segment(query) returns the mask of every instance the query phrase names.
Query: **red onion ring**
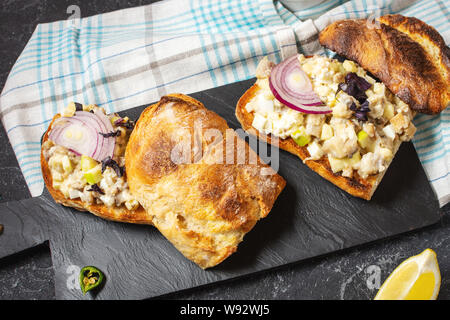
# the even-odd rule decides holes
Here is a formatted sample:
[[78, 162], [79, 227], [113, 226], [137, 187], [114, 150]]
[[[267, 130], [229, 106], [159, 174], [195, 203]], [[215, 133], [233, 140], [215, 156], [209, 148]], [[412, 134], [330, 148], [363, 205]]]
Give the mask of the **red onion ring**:
[[[64, 146], [76, 154], [86, 155], [98, 161], [101, 161], [109, 156], [112, 157], [114, 153], [115, 143], [115, 137], [103, 137], [100, 133], [106, 134], [113, 131], [113, 127], [108, 117], [99, 110], [95, 110], [94, 113], [82, 111], [77, 111], [73, 117], [61, 117], [56, 120], [55, 121], [49, 134], [49, 139], [58, 145]], [[65, 132], [70, 128], [75, 128], [77, 130], [82, 131], [82, 141], [76, 141], [65, 136]]]
[[[276, 99], [288, 107], [303, 113], [316, 114], [323, 114], [330, 113], [333, 111], [322, 102], [320, 98], [313, 90], [312, 83], [307, 75], [300, 66], [297, 55], [294, 55], [275, 66], [272, 70], [269, 79], [269, 87]], [[300, 86], [294, 86], [291, 81], [293, 76], [300, 77]]]

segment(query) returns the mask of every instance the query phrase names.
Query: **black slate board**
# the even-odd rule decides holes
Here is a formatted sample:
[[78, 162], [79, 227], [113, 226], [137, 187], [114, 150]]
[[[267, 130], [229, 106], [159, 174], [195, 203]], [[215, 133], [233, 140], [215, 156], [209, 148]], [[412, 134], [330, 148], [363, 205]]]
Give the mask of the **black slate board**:
[[[440, 220], [438, 204], [411, 143], [404, 143], [371, 201], [354, 198], [320, 177], [303, 164], [298, 158], [284, 151], [280, 152], [280, 174], [286, 179], [287, 185], [267, 218], [260, 221], [241, 243], [237, 252], [217, 267], [204, 271], [186, 259], [153, 227], [105, 221], [94, 216], [55, 204], [47, 192], [36, 198], [0, 204], [0, 223], [6, 226], [0, 240], [0, 258], [49, 240], [55, 272], [56, 299], [89, 299], [90, 295], [84, 297], [76, 286], [78, 268], [87, 265], [95, 265], [105, 272], [107, 279], [104, 287], [94, 298], [101, 299], [137, 299], [153, 297], [176, 291], [225, 280], [299, 261], [430, 225]], [[238, 99], [253, 83], [254, 79], [191, 94], [225, 119], [233, 129], [241, 127], [234, 115], [234, 109]], [[136, 119], [144, 107], [139, 107], [122, 113]]]

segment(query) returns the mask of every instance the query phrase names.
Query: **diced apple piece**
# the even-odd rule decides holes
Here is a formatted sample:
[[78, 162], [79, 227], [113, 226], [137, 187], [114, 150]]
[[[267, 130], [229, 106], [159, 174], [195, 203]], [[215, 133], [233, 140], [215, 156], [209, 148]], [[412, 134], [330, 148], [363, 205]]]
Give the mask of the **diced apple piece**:
[[308, 145], [307, 149], [310, 155], [310, 158], [313, 160], [318, 160], [322, 157], [324, 153], [321, 147], [317, 142], [318, 141], [314, 141], [314, 142]]
[[68, 156], [66, 155], [67, 156], [63, 156], [62, 161], [62, 166], [65, 173], [71, 173], [73, 171], [73, 167], [71, 162]]
[[64, 117], [70, 117], [74, 116], [74, 115], [76, 111], [76, 107], [74, 102], [72, 102], [62, 111], [61, 115]]
[[350, 168], [361, 160], [361, 156], [358, 150], [352, 157], [353, 158], [345, 158], [341, 159], [335, 158], [330, 155], [328, 155], [328, 159], [333, 173], [337, 173], [347, 168]]
[[380, 148], [379, 150], [379, 154], [381, 155], [384, 160], [388, 161], [392, 159], [393, 155], [392, 151], [390, 149], [386, 148]]
[[392, 140], [394, 140], [396, 135], [394, 128], [392, 124], [388, 125], [383, 128], [383, 131], [386, 136], [387, 137]]
[[309, 144], [311, 140], [311, 136], [307, 134], [306, 133], [304, 127], [301, 127], [292, 134], [291, 136], [296, 143], [300, 146], [302, 147], [305, 146]]
[[394, 116], [394, 105], [390, 103], [386, 103], [384, 110], [383, 116], [388, 120], [392, 119]]
[[308, 62], [306, 62], [306, 63], [302, 65], [302, 68], [306, 73], [311, 74], [313, 72], [314, 68], [313, 64]]
[[410, 140], [414, 135], [417, 129], [414, 125], [415, 124], [411, 123], [410, 124], [407, 129], [406, 129], [404, 133], [404, 137], [402, 137], [406, 140]]
[[345, 166], [344, 161], [341, 159], [335, 158], [328, 154], [328, 159], [333, 173], [337, 173], [343, 170], [344, 170]]
[[357, 136], [359, 145], [363, 148], [366, 149], [370, 148], [370, 147], [373, 143], [373, 139], [371, 139], [366, 131], [362, 130], [360, 131], [359, 131]]
[[348, 72], [357, 72], [357, 68], [356, 64], [353, 61], [347, 60], [346, 59], [343, 63], [343, 65], [344, 69]]
[[95, 160], [87, 156], [83, 155], [81, 157], [81, 167], [83, 172], [89, 171], [90, 170], [97, 166], [99, 163]]
[[391, 123], [395, 132], [400, 134], [403, 130], [404, 129], [408, 127], [409, 123], [409, 122], [408, 118], [401, 113], [398, 113], [397, 115], [390, 119], [390, 123]]
[[325, 123], [322, 127], [321, 140], [327, 140], [333, 137], [333, 129], [330, 125], [326, 124]]
[[87, 183], [92, 184], [90, 185], [97, 184], [102, 178], [102, 174], [100, 166], [97, 166], [85, 172], [84, 173], [84, 177], [87, 182]]

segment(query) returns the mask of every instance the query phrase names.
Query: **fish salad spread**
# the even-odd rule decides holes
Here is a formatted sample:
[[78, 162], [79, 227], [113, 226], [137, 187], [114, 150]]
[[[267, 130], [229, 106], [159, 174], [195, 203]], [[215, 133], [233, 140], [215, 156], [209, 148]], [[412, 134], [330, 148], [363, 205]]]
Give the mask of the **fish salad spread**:
[[71, 103], [54, 122], [48, 136], [48, 140], [42, 144], [43, 154], [47, 162], [52, 178], [52, 186], [55, 190], [59, 190], [66, 198], [78, 199], [89, 204], [102, 204], [108, 207], [119, 207], [123, 205], [129, 210], [137, 209], [139, 204], [130, 192], [125, 176], [124, 168], [125, 162], [125, 149], [134, 123], [126, 117], [122, 118], [116, 114], [106, 115], [105, 110], [95, 105], [83, 105], [75, 103]]
[[386, 170], [401, 141], [409, 141], [417, 130], [412, 122], [414, 115], [408, 106], [396, 96], [382, 83], [376, 81], [354, 62], [347, 60], [342, 63], [334, 59], [320, 56], [306, 57], [300, 54], [297, 58], [301, 68], [311, 80], [313, 90], [324, 104], [331, 109], [329, 113], [323, 114], [303, 113], [288, 107], [275, 98], [269, 84], [270, 74], [275, 65], [264, 58], [259, 64], [256, 71], [258, 92], [246, 106], [246, 111], [254, 115], [252, 126], [260, 132], [273, 135], [282, 139], [291, 138], [300, 146], [306, 147], [310, 156], [306, 160], [318, 160], [324, 157], [328, 158], [333, 173], [339, 173], [345, 177], [352, 177], [355, 172], [364, 179], [370, 175], [379, 174]]

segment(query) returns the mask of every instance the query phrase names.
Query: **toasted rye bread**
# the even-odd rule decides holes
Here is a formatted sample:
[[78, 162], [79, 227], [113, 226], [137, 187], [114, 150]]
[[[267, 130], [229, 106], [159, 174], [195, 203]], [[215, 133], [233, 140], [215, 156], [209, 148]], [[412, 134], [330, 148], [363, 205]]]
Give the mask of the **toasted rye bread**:
[[[321, 176], [345, 191], [354, 196], [370, 200], [378, 185], [382, 179], [386, 170], [376, 175], [372, 175], [363, 180], [355, 171], [352, 178], [343, 177], [342, 175], [333, 173], [329, 162], [326, 156], [318, 160], [305, 160], [306, 165]], [[256, 129], [252, 127], [254, 115], [246, 110], [245, 106], [250, 102], [261, 88], [255, 83], [251, 88], [247, 90], [237, 103], [236, 112], [236, 116], [244, 130], [250, 134], [254, 135], [270, 144], [271, 142], [271, 135], [266, 135], [261, 133]], [[306, 147], [301, 147], [290, 137], [285, 139], [279, 139], [279, 148], [298, 156], [300, 159], [304, 160], [310, 156]], [[400, 143], [394, 146], [394, 156], [401, 144]]]
[[[89, 204], [84, 202], [79, 199], [70, 199], [65, 197], [62, 192], [53, 188], [53, 182], [51, 172], [43, 153], [43, 148], [41, 148], [41, 168], [45, 184], [49, 192], [55, 201], [65, 206], [72, 207], [80, 211], [87, 211], [101, 218], [114, 221], [141, 224], [152, 224], [151, 216], [147, 214], [145, 210], [140, 206], [135, 210], [130, 211], [123, 205], [119, 207], [108, 207], [102, 204]], [[42, 143], [47, 142], [49, 133], [55, 120], [59, 118], [60, 114], [54, 115], [54, 117], [43, 137]]]
[[[245, 234], [253, 228], [258, 220], [267, 216], [278, 196], [285, 186], [285, 181], [268, 166], [260, 161], [256, 154], [227, 124], [225, 120], [215, 113], [205, 108], [202, 103], [188, 96], [180, 94], [172, 94], [162, 97], [158, 103], [151, 106], [143, 111], [130, 137], [126, 150], [126, 168], [130, 189], [142, 205], [153, 217], [154, 225], [183, 255], [203, 268], [212, 267], [220, 263], [236, 251]], [[229, 155], [232, 151], [234, 156], [248, 154], [245, 161], [230, 163], [223, 158]], [[187, 150], [187, 156], [184, 161], [173, 160], [177, 150]], [[230, 139], [241, 141], [240, 148], [236, 142], [228, 149]], [[192, 140], [196, 140], [201, 148], [192, 147]], [[199, 160], [194, 154], [201, 149]], [[256, 159], [255, 164], [249, 159]]]
[[434, 28], [415, 18], [406, 17], [399, 15], [387, 15], [378, 19], [380, 27], [369, 24], [366, 19], [352, 20], [342, 20], [335, 22], [328, 26], [320, 33], [319, 38], [320, 43], [340, 55], [357, 62], [360, 66], [380, 79], [392, 92], [409, 105], [411, 109], [422, 113], [433, 114], [439, 113], [447, 107], [450, 102], [450, 50], [445, 44], [444, 40]]

